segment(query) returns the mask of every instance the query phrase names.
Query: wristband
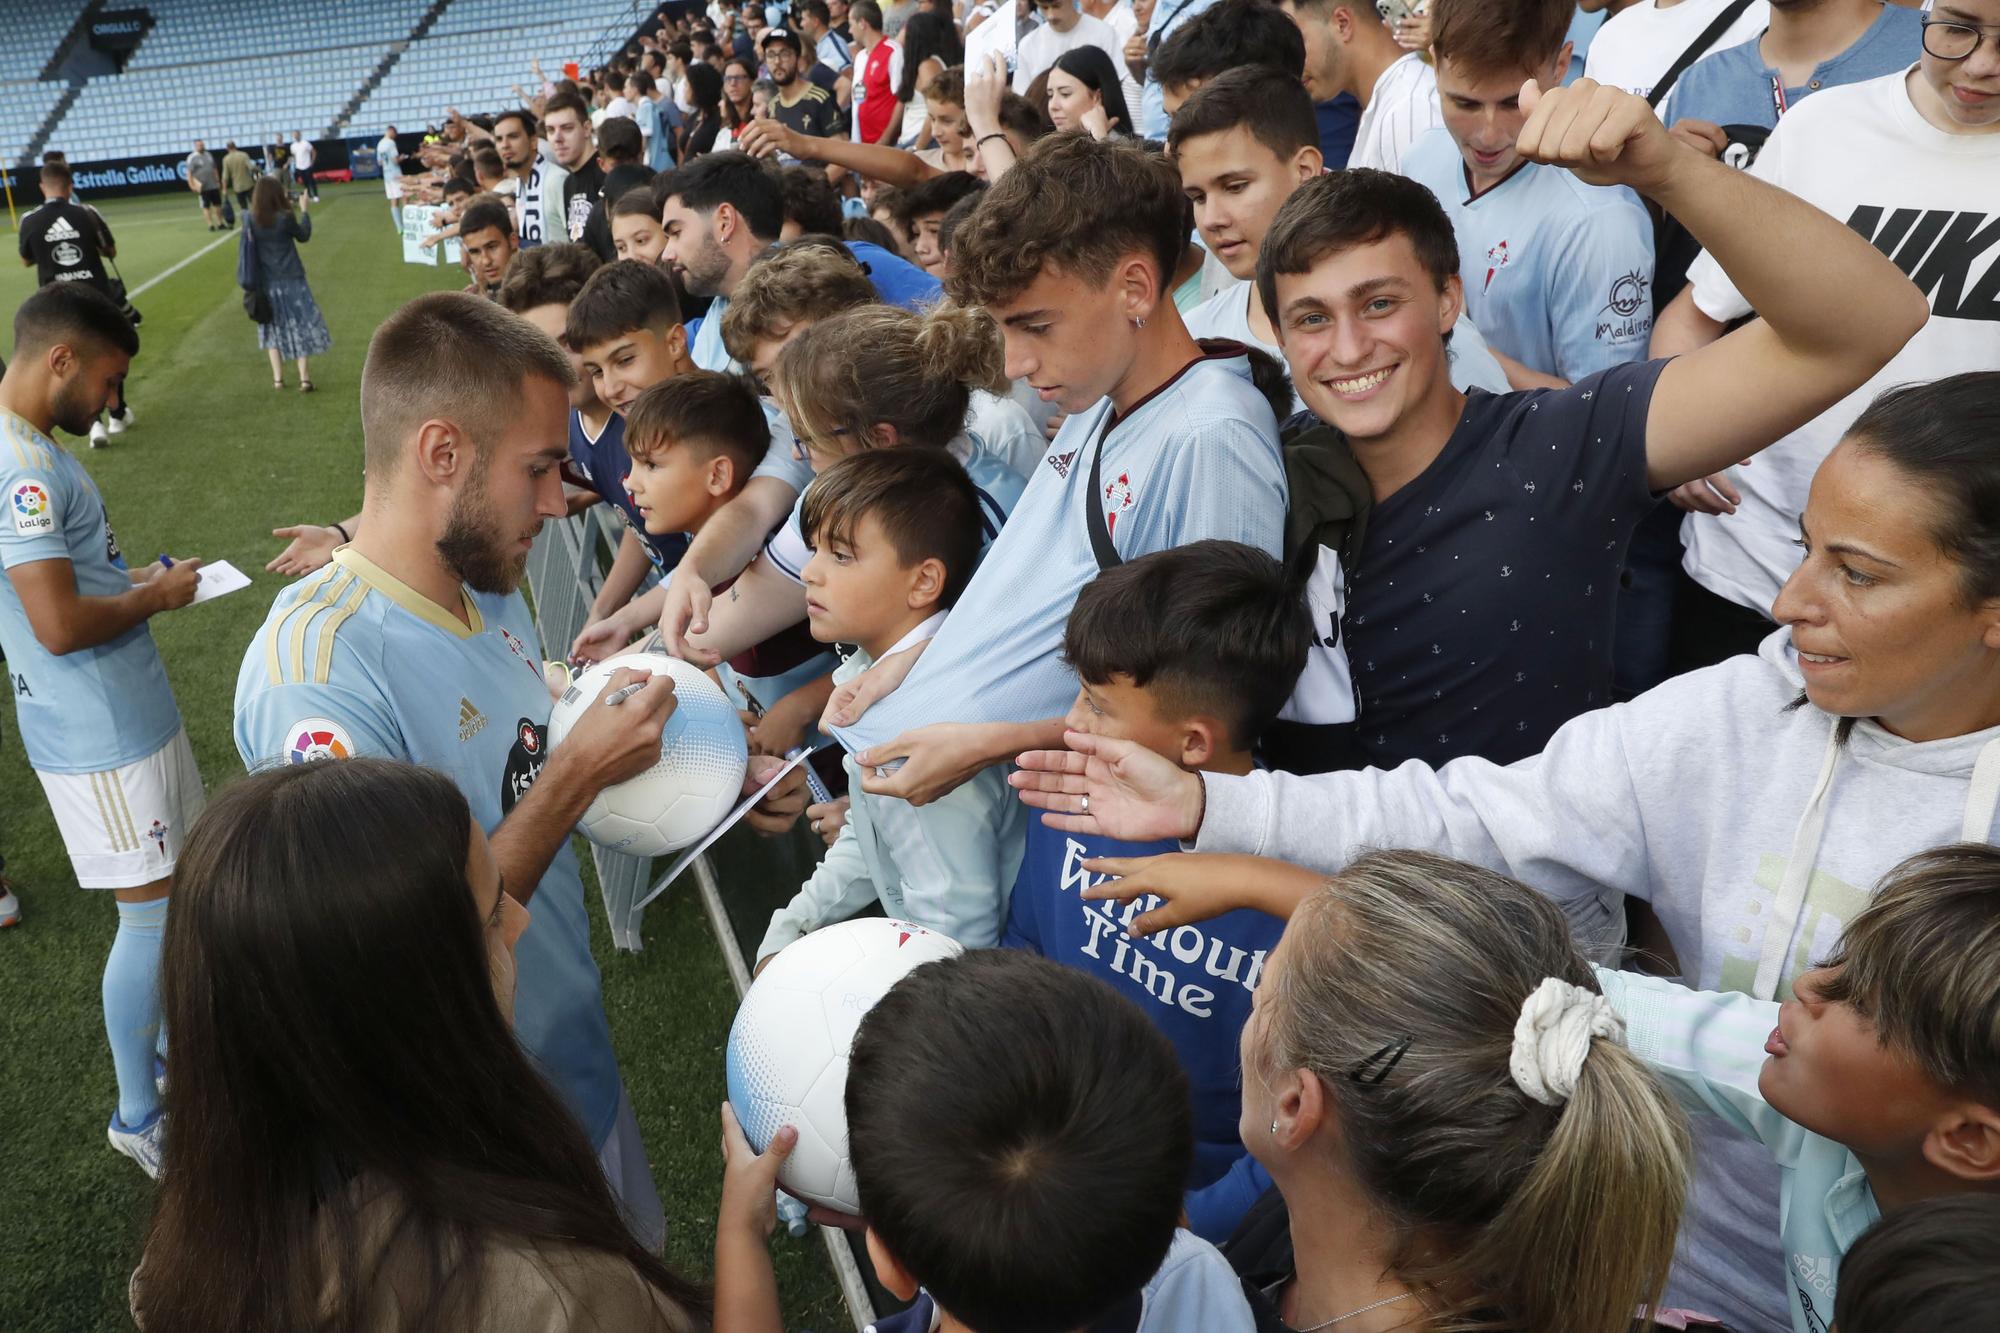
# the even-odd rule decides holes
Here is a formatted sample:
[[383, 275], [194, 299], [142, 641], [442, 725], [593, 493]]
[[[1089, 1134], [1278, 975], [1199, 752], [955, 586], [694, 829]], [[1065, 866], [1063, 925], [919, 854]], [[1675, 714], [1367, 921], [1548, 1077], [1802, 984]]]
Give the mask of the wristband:
[[994, 132], [977, 138], [975, 142], [975, 148], [983, 147], [984, 143], [993, 140], [998, 139], [1004, 142], [1006, 138], [1005, 134], [1001, 132]]
[[340, 535], [342, 544], [346, 544], [351, 543], [352, 539], [350, 535], [341, 523], [336, 522], [330, 526]]

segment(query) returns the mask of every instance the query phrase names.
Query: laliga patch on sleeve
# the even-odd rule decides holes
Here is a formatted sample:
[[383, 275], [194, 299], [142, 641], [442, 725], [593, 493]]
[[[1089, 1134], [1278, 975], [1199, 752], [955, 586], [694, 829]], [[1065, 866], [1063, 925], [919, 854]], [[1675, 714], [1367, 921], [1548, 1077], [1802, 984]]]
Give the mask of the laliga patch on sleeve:
[[56, 518], [53, 500], [47, 486], [39, 480], [29, 479], [18, 482], [11, 491], [9, 507], [16, 535], [42, 535], [54, 532], [56, 528]]
[[309, 717], [294, 723], [287, 730], [286, 759], [292, 764], [302, 764], [324, 759], [343, 759], [356, 754], [356, 748], [349, 735], [338, 723], [322, 717]]

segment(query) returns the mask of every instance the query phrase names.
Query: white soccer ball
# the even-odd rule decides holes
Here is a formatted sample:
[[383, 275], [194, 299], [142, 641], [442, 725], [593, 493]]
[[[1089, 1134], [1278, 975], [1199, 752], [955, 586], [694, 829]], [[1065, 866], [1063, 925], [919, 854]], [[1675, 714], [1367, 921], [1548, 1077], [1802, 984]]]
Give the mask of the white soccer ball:
[[778, 1174], [780, 1184], [794, 1196], [855, 1216], [861, 1209], [849, 1157], [844, 1098], [850, 1047], [863, 1016], [903, 977], [922, 964], [963, 954], [957, 941], [908, 922], [865, 917], [819, 929], [779, 951], [746, 993], [731, 1029], [726, 1055], [727, 1097], [752, 1147], [761, 1154], [779, 1129], [789, 1124], [798, 1130], [798, 1143]]
[[550, 748], [560, 745], [586, 708], [595, 707], [613, 673], [625, 668], [673, 676], [677, 705], [662, 730], [658, 761], [644, 772], [600, 791], [577, 826], [596, 845], [635, 856], [650, 857], [674, 852], [695, 843], [719, 824], [740, 798], [748, 761], [747, 737], [738, 714], [719, 687], [696, 666], [660, 653], [629, 652], [599, 663], [577, 675], [554, 705], [549, 724]]

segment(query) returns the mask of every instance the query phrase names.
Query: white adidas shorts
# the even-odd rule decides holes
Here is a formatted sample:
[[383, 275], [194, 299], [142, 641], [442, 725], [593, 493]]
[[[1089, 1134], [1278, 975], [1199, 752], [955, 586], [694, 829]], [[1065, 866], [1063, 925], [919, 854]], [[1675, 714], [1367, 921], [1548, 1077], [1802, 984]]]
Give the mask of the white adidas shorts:
[[172, 875], [181, 843], [205, 804], [204, 790], [184, 728], [156, 753], [114, 770], [84, 774], [37, 773], [56, 818], [79, 885], [88, 889], [124, 889], [140, 887]]

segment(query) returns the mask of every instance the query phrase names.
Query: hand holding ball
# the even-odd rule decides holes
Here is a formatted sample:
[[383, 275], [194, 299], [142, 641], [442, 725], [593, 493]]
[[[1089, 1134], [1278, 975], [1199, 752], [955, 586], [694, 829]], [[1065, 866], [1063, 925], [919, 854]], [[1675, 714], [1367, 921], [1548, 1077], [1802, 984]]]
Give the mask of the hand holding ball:
[[923, 963], [959, 956], [964, 950], [953, 940], [910, 923], [880, 918], [863, 918], [821, 928], [774, 954], [745, 995], [731, 1030], [726, 1055], [728, 1100], [753, 1150], [762, 1153], [778, 1131], [788, 1124], [798, 1130], [797, 1144], [779, 1170], [778, 1181], [791, 1195], [851, 1215], [859, 1215], [860, 1203], [849, 1158], [844, 1098], [850, 1047], [864, 1015], [901, 979]]
[[698, 667], [658, 654], [632, 652], [610, 658], [577, 675], [554, 703], [549, 724], [550, 746], [559, 746], [589, 708], [605, 708], [606, 687], [614, 674], [625, 668], [673, 678], [676, 705], [661, 732], [657, 760], [642, 773], [601, 790], [577, 825], [597, 845], [636, 856], [657, 856], [677, 851], [698, 841], [726, 816], [740, 797], [748, 760], [747, 741], [738, 715], [720, 689]]

